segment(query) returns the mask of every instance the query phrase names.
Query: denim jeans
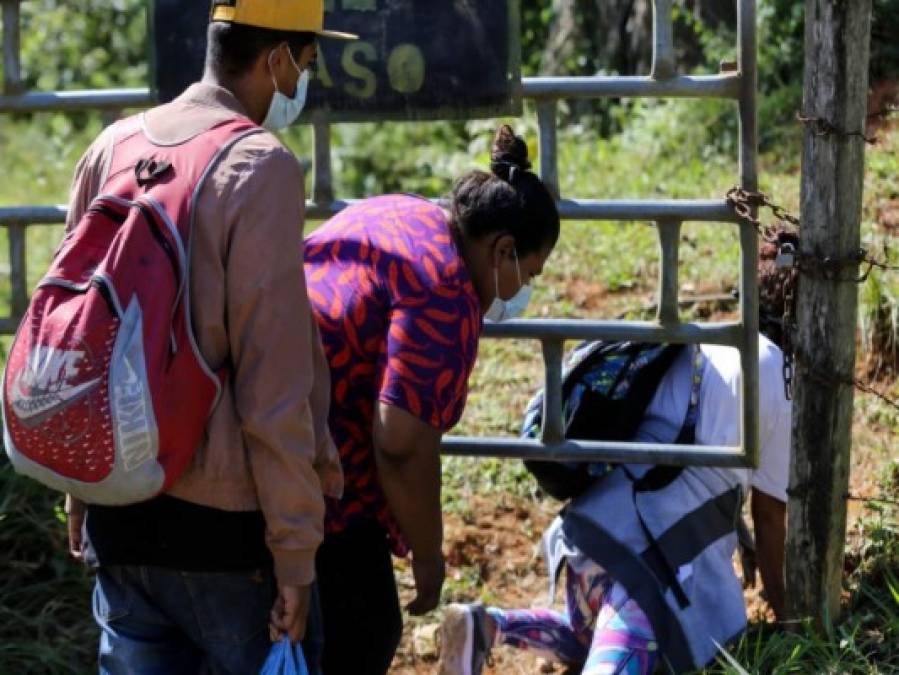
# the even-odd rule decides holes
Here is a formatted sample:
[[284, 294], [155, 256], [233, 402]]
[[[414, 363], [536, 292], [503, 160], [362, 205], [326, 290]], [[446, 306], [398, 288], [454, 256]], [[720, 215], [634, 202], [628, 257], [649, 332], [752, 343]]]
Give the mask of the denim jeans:
[[[153, 567], [127, 566], [108, 566], [98, 569], [93, 598], [93, 612], [101, 631], [99, 653], [99, 674], [104, 675], [250, 675], [258, 673], [271, 647], [268, 629], [269, 615], [275, 596], [275, 581], [270, 570], [218, 573], [189, 572]], [[317, 598], [313, 598], [307, 631], [308, 647], [305, 643], [311, 674], [318, 674], [317, 657], [321, 649], [321, 629], [317, 611]]]

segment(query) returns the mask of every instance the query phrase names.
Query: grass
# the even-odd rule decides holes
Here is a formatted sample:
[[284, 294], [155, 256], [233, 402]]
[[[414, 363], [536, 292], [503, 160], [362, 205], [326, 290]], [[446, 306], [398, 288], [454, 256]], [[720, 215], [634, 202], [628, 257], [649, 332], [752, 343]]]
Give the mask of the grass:
[[[14, 474], [0, 461], [0, 663], [0, 674], [93, 672], [96, 637], [89, 610], [90, 576], [66, 558], [61, 498]], [[563, 195], [592, 198], [721, 196], [735, 182], [736, 161], [731, 128], [713, 123], [732, 111], [722, 105], [676, 102], [631, 108], [633, 122], [623, 134], [606, 139], [577, 124], [560, 130], [559, 164]], [[894, 507], [873, 502], [849, 540], [846, 616], [823, 637], [802, 626], [794, 633], [779, 632], [764, 624], [755, 625], [732, 652], [738, 663], [752, 673], [899, 673], [899, 583], [899, 528]], [[565, 222], [561, 241], [539, 282], [529, 315], [614, 318], [624, 313], [635, 313], [652, 300], [659, 268], [655, 229], [649, 223]], [[437, 196], [450, 188], [449, 178], [474, 165], [485, 164], [493, 122], [473, 122], [466, 125], [361, 125], [336, 129], [335, 162], [339, 195], [358, 196], [398, 187]], [[65, 117], [45, 115], [0, 126], [0, 141], [6, 174], [0, 184], [0, 205], [65, 203], [74, 162], [100, 127], [99, 119], [88, 118], [85, 128], [75, 128]], [[516, 435], [524, 406], [543, 378], [537, 342], [484, 340], [473, 379], [469, 404], [456, 434]], [[539, 505], [535, 485], [518, 461], [447, 458], [444, 464], [444, 506], [466, 522], [475, 522], [476, 497], [514, 505]], [[685, 224], [680, 268], [682, 293], [727, 292], [737, 284], [739, 251], [733, 227], [715, 224]], [[894, 436], [899, 427], [896, 411], [865, 395], [857, 407], [855, 451], [866, 472], [859, 485], [898, 498]], [[875, 224], [882, 200], [899, 197], [899, 129], [868, 151], [864, 232], [867, 238], [889, 239]], [[876, 276], [864, 287], [861, 320], [866, 335], [886, 324], [895, 336], [899, 276]], [[798, 211], [799, 183], [796, 147], [762, 157], [762, 187], [793, 212]], [[29, 286], [39, 279], [60, 236], [60, 228], [31, 228], [28, 235]], [[463, 565], [449, 581], [446, 597], [485, 596], [495, 592], [474, 567]], [[5, 242], [0, 241], [0, 312], [8, 311], [8, 264], [4, 268]], [[286, 140], [300, 155], [309, 156], [309, 130], [291, 130]], [[533, 116], [518, 124], [532, 140], [536, 138]], [[709, 672], [738, 672], [723, 662]], [[535, 542], [540, 533], [536, 527], [528, 536]], [[876, 480], [890, 465], [892, 473]]]
[[7, 675], [30, 673], [59, 673], [88, 672], [95, 657], [98, 638], [90, 616], [90, 580], [86, 570], [67, 559], [65, 521], [60, 497], [34, 482], [15, 475], [5, 459], [0, 462], [0, 565], [3, 572], [0, 581], [0, 673]]
[[[899, 367], [899, 277], [895, 275], [873, 274], [861, 288], [860, 324], [868, 371], [875, 375], [881, 372], [895, 373]], [[899, 136], [895, 129], [890, 133], [880, 133], [879, 152], [867, 154], [865, 183], [865, 226], [863, 230], [863, 243], [876, 257], [894, 263], [890, 258], [890, 242], [894, 232], [886, 226], [885, 212], [892, 207], [899, 215]], [[878, 219], [884, 220], [883, 225], [877, 223]]]
[[[755, 624], [731, 653], [738, 663], [749, 664], [752, 671], [776, 674], [799, 673], [837, 673], [851, 675], [899, 672], [899, 537], [899, 510], [893, 506], [871, 501], [869, 515], [856, 524], [849, 536], [856, 546], [849, 548], [846, 562], [847, 572], [844, 585], [848, 594], [843, 619], [828, 626], [824, 635], [818, 634], [806, 623], [789, 631], [778, 629], [769, 624]], [[890, 465], [891, 476], [883, 481], [883, 497], [895, 501], [899, 496], [899, 464]], [[723, 657], [710, 673], [732, 673], [739, 672]]]

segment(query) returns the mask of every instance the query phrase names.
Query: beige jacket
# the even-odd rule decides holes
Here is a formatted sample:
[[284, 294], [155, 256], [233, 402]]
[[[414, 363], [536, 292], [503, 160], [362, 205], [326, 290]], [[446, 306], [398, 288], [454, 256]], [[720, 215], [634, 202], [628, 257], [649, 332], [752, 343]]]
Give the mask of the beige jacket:
[[[191, 245], [190, 298], [194, 330], [201, 352], [214, 371], [226, 364], [232, 374], [209, 421], [205, 441], [195, 454], [192, 464], [167, 494], [190, 502], [230, 511], [262, 510], [267, 524], [267, 543], [274, 557], [276, 574], [281, 584], [307, 584], [314, 578], [314, 554], [323, 536], [324, 495], [340, 496], [343, 481], [338, 456], [327, 429], [330, 379], [317, 328], [309, 306], [302, 266], [303, 176], [297, 159], [271, 133], [258, 133], [236, 143], [210, 175], [199, 194]], [[146, 126], [153, 139], [166, 143], [179, 142], [207, 130], [217, 122], [246, 114], [237, 100], [228, 90], [200, 82], [170, 103], [146, 112]], [[74, 227], [100, 189], [110, 162], [115, 124], [96, 140], [77, 165], [66, 228]]]

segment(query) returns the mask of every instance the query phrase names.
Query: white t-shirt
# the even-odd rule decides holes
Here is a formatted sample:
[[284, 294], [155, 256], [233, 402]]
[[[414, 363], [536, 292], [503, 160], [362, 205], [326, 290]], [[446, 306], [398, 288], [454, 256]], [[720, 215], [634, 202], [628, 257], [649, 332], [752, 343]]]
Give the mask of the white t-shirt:
[[[785, 503], [789, 478], [791, 434], [791, 403], [786, 399], [782, 376], [783, 353], [769, 339], [759, 335], [759, 390], [760, 460], [758, 469], [717, 469], [736, 472], [745, 489], [751, 486]], [[735, 348], [713, 345], [701, 345], [702, 352], [705, 357], [696, 427], [696, 443], [702, 445], [740, 445], [741, 408], [739, 351]], [[693, 366], [691, 349], [685, 349], [675, 360], [658, 387], [634, 440], [639, 441], [669, 443], [676, 437], [684, 422], [690, 398]]]

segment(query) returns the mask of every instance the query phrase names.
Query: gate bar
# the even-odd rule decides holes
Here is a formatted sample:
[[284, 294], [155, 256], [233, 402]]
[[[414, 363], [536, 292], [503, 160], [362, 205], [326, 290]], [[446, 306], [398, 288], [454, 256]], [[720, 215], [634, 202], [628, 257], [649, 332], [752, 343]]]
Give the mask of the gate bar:
[[60, 224], [65, 222], [67, 206], [63, 205], [53, 206], [33, 206], [11, 207], [0, 207], [0, 226], [12, 227], [19, 226]]
[[334, 203], [334, 197], [331, 166], [331, 147], [330, 126], [323, 115], [315, 114], [312, 125], [313, 132], [314, 152], [313, 197], [314, 203]]
[[578, 220], [641, 221], [673, 220], [722, 223], [736, 223], [737, 219], [732, 208], [726, 200], [680, 200], [674, 199], [652, 200], [600, 200], [584, 199], [580, 200], [562, 199], [557, 205], [560, 215], [563, 219]]
[[[564, 199], [556, 203], [560, 216], [564, 220], [644, 221], [663, 221], [668, 220], [717, 223], [722, 224], [738, 222], [732, 209], [725, 200], [590, 200]], [[65, 222], [66, 205], [43, 206], [0, 207], [0, 226], [21, 225], [46, 225]], [[306, 217], [315, 220], [326, 219], [360, 200], [348, 199], [322, 203], [306, 201]]]
[[536, 77], [522, 79], [522, 89], [524, 97], [538, 99], [550, 98], [561, 99], [584, 98], [654, 97], [715, 98], [738, 99], [740, 94], [740, 74], [719, 74], [717, 75], [676, 76], [662, 80], [656, 80], [648, 76], [592, 76]]
[[672, 0], [653, 0], [653, 35], [654, 45], [651, 69], [651, 77], [656, 80], [667, 80], [675, 76], [675, 70], [673, 40], [673, 23]]
[[3, 60], [4, 92], [10, 95], [18, 93], [22, 89], [21, 74], [20, 49], [20, 13], [19, 0], [3, 0], [2, 7], [3, 35]]
[[535, 439], [500, 437], [463, 437], [445, 436], [440, 450], [443, 455], [570, 461], [586, 461], [621, 462], [645, 464], [715, 466], [722, 467], [745, 467], [745, 457], [738, 446], [682, 445], [573, 440], [566, 440], [557, 444], [545, 444]]
[[543, 420], [541, 432], [541, 442], [547, 445], [555, 445], [564, 441], [564, 424], [563, 415], [562, 384], [563, 340], [556, 338], [542, 340], [542, 346], [545, 376], [543, 404]]
[[[648, 76], [583, 76], [522, 78], [522, 96], [533, 99], [561, 99], [619, 97], [666, 97], [739, 99], [742, 76], [738, 73], [725, 73], [716, 75], [677, 76], [662, 80], [656, 80]], [[11, 94], [0, 96], [0, 112], [27, 112], [87, 109], [148, 107], [156, 103], [154, 95], [148, 87], [84, 90]], [[4, 40], [4, 54], [11, 48]]]
[[539, 100], [536, 105], [539, 140], [539, 176], [555, 199], [560, 199], [560, 186], [558, 169], [557, 118], [557, 101], [553, 99]]
[[0, 113], [12, 112], [66, 111], [70, 110], [144, 108], [155, 104], [154, 97], [148, 88], [121, 88], [117, 89], [63, 91], [49, 92], [31, 92], [15, 95], [0, 95]]
[[739, 322], [685, 323], [663, 326], [653, 322], [639, 321], [597, 321], [581, 319], [520, 319], [497, 323], [485, 323], [483, 335], [492, 338], [587, 340], [600, 339], [622, 341], [631, 340], [645, 342], [697, 343], [736, 346], [741, 344], [743, 325]]
[[[741, 351], [742, 393], [741, 437], [750, 467], [757, 467], [759, 460], [759, 428], [758, 311], [759, 307], [757, 283], [758, 249], [758, 235], [753, 224], [742, 220], [740, 229], [741, 261], [741, 282], [740, 305], [743, 334]], [[740, 0], [738, 10], [738, 60], [741, 88], [739, 102], [739, 154], [740, 184], [745, 190], [756, 191], [758, 187], [757, 170], [758, 138], [756, 107], [757, 73], [756, 0]], [[752, 215], [757, 215], [757, 209], [752, 206]]]
[[657, 313], [656, 320], [663, 325], [677, 324], [679, 320], [678, 296], [679, 292], [679, 246], [681, 226], [681, 222], [673, 220], [663, 220], [657, 222], [660, 253], [660, 261], [659, 280], [657, 294]]

